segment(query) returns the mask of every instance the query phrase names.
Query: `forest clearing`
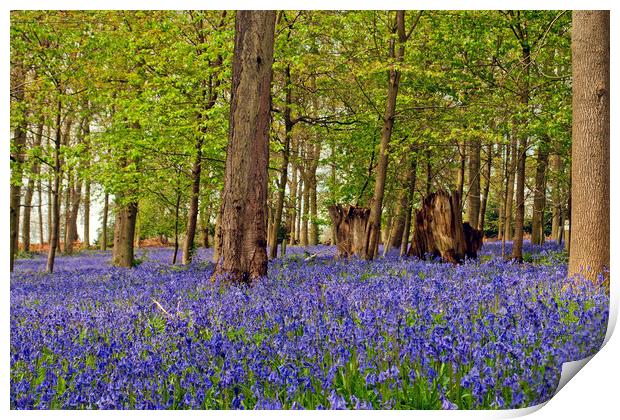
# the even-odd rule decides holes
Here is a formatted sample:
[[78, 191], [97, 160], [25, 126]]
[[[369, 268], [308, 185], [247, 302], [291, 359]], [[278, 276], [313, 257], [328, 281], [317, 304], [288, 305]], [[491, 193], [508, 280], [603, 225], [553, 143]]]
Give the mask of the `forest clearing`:
[[610, 302], [609, 11], [500, 10], [480, 11], [184, 11], [31, 11], [11, 11], [10, 350], [10, 405], [12, 409], [501, 409], [529, 407], [548, 401], [555, 393], [563, 363], [595, 355], [606, 336]]

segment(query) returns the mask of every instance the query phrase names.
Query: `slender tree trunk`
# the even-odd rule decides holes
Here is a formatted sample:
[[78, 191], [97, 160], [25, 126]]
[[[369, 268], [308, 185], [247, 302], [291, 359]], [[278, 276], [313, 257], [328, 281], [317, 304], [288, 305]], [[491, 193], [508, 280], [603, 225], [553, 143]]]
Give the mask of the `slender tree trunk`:
[[[187, 264], [191, 262], [193, 251], [194, 253], [194, 243], [197, 220], [198, 213], [199, 199], [202, 157], [203, 133], [201, 133], [198, 137], [195, 144], [195, 157], [191, 172], [192, 180], [192, 188], [189, 202], [188, 219], [182, 253], [182, 264]], [[176, 264], [176, 250], [175, 253], [173, 264]], [[180, 200], [180, 193], [177, 198]]]
[[560, 236], [561, 218], [560, 190], [559, 187], [559, 175], [561, 168], [561, 158], [557, 153], [550, 156], [551, 164], [551, 170], [553, 175], [552, 182], [552, 227], [551, 234], [552, 240], [558, 241]]
[[[32, 200], [35, 189], [36, 178], [39, 178], [40, 167], [37, 160], [34, 158], [31, 167], [31, 176], [29, 176], [24, 201], [24, 208], [22, 230], [22, 239], [24, 252], [30, 252], [31, 221], [32, 207]], [[44, 127], [42, 121], [38, 125], [33, 146], [38, 147], [41, 145]], [[40, 203], [40, 197], [39, 199], [39, 205]]]
[[285, 131], [282, 155], [282, 162], [280, 172], [280, 177], [278, 187], [278, 191], [274, 222], [269, 245], [270, 249], [269, 258], [277, 258], [278, 235], [282, 221], [282, 216], [284, 204], [286, 185], [287, 181], [290, 150], [290, 138], [293, 125], [291, 119], [291, 106], [292, 102], [291, 81], [290, 64], [285, 67], [285, 93], [284, 123]]
[[481, 205], [480, 209], [478, 222], [477, 229], [482, 231], [484, 234], [484, 226], [485, 216], [490, 189], [491, 177], [491, 169], [493, 157], [493, 144], [489, 143], [487, 147], [487, 160], [485, 170], [485, 182], [483, 191], [481, 199]]
[[416, 184], [417, 162], [417, 157], [414, 156], [411, 162], [411, 166], [408, 173], [407, 179], [408, 183], [407, 200], [407, 204], [405, 208], [405, 220], [400, 250], [400, 255], [401, 257], [406, 255], [411, 227], [411, 220], [413, 207], [413, 203]]
[[60, 157], [61, 139], [61, 117], [62, 105], [59, 92], [59, 96], [57, 100], [56, 125], [56, 130], [54, 144], [54, 178], [52, 192], [52, 218], [51, 231], [46, 270], [49, 273], [53, 273], [56, 252], [59, 238], [60, 212], [59, 192], [61, 163]]
[[[294, 245], [296, 240], [298, 237], [296, 228], [297, 214], [298, 216], [297, 208], [298, 202], [297, 198], [298, 194], [298, 173], [296, 164], [293, 161], [292, 168], [292, 178], [291, 183], [289, 187], [290, 191], [290, 222], [288, 230], [289, 232], [289, 245]], [[297, 142], [292, 142], [293, 148], [292, 154], [295, 155], [295, 143]]]
[[464, 141], [463, 143], [459, 143], [458, 148], [460, 158], [460, 162], [459, 169], [457, 173], [456, 189], [461, 197], [463, 197], [464, 183], [465, 178], [466, 158], [466, 153]]
[[432, 180], [433, 176], [432, 171], [432, 165], [431, 161], [432, 155], [431, 149], [427, 149], [426, 152], [426, 166], [427, 164], [426, 173], [426, 196], [429, 196], [431, 192], [432, 186]]
[[43, 224], [42, 201], [42, 182], [40, 178], [37, 183], [38, 205], [38, 214], [39, 236], [39, 243], [41, 246], [45, 242]]
[[304, 183], [302, 175], [302, 170], [303, 169], [299, 168], [299, 182], [297, 196], [297, 209], [296, 211], [297, 217], [295, 229], [295, 238], [297, 243], [301, 244], [301, 227], [302, 215], [303, 193]]
[[[313, 165], [313, 170], [310, 175], [311, 181], [309, 187], [310, 214], [309, 227], [309, 244], [314, 246], [318, 244], [319, 240], [318, 218], [317, 199], [317, 187], [316, 170], [317, 166]], [[318, 156], [317, 161], [318, 163]]]
[[68, 217], [65, 250], [67, 254], [73, 254], [74, 242], [77, 236], [77, 219], [81, 196], [81, 183], [79, 179], [75, 179], [73, 190], [68, 190], [67, 195], [71, 197], [69, 208], [67, 210]]
[[107, 232], [108, 221], [109, 203], [109, 194], [105, 191], [104, 200], [104, 204], [102, 218], [102, 231], [100, 241], [100, 250], [105, 251], [107, 248], [108, 233]]
[[309, 210], [310, 190], [309, 181], [306, 170], [304, 170], [305, 173], [303, 187], [303, 204], [301, 217], [302, 221], [301, 226], [301, 238], [300, 242], [301, 246], [308, 246], [309, 242]]
[[23, 109], [19, 109], [23, 104], [25, 97], [25, 87], [26, 77], [24, 66], [22, 62], [16, 63], [11, 63], [11, 88], [14, 99], [12, 106], [18, 107], [18, 113], [21, 117], [23, 121], [19, 121], [14, 130], [14, 135], [12, 140], [11, 167], [10, 200], [10, 271], [13, 271], [14, 261], [18, 248], [19, 219], [20, 211], [20, 203], [22, 176], [22, 166], [24, 161], [23, 152], [26, 142], [26, 138], [25, 119], [26, 113]]
[[512, 225], [512, 212], [514, 193], [514, 180], [517, 167], [517, 138], [514, 132], [512, 135], [510, 149], [510, 163], [507, 178], [504, 217], [504, 234], [502, 242], [502, 255], [505, 259], [505, 241], [513, 238]]
[[478, 224], [480, 209], [480, 153], [481, 147], [479, 139], [472, 139], [469, 143], [469, 150], [468, 181], [469, 185], [468, 194], [468, 202], [467, 215], [470, 225], [475, 228]]
[[226, 275], [228, 281], [250, 283], [267, 274], [267, 265], [265, 211], [267, 200], [270, 114], [271, 104], [270, 88], [272, 76], [275, 22], [275, 11], [238, 11], [236, 15], [229, 137], [222, 199], [221, 254], [214, 275]]
[[398, 67], [402, 62], [404, 57], [406, 37], [405, 30], [405, 11], [396, 11], [396, 24], [392, 31], [393, 36], [390, 40], [389, 47], [389, 54], [392, 61], [389, 72], [388, 92], [381, 136], [381, 140], [377, 165], [377, 171], [369, 221], [367, 229], [369, 229], [367, 249], [364, 258], [369, 260], [373, 259], [378, 244], [381, 227], [381, 215], [388, 163], [389, 145], [392, 133], [396, 112], [396, 103], [401, 73]]
[[504, 241], [504, 228], [505, 216], [504, 214], [506, 201], [506, 192], [507, 182], [508, 166], [509, 147], [504, 146], [506, 145], [500, 145], [501, 149], [500, 157], [502, 157], [502, 173], [503, 175], [501, 179], [502, 180], [500, 188], [499, 197], [501, 197], [501, 201], [499, 205], [498, 226], [498, 240]]
[[[581, 274], [588, 280], [595, 281], [601, 273], [609, 293], [610, 241], [610, 93], [610, 11], [573, 11], [572, 49], [573, 73], [573, 129], [571, 187], [571, 222], [569, 268], [569, 276]], [[593, 226], [597, 233], [593, 235]]]
[[545, 239], [544, 232], [544, 216], [546, 197], [546, 177], [548, 162], [548, 155], [546, 142], [540, 144], [537, 153], [537, 158], [534, 196], [532, 220], [532, 226], [531, 243], [538, 245], [542, 245]]
[[85, 180], [85, 188], [84, 201], [83, 214], [84, 218], [83, 235], [83, 245], [86, 250], [90, 247], [90, 200], [91, 190], [90, 192], [91, 185], [89, 180]]
[[[523, 124], [522, 128], [524, 132], [521, 136], [519, 143], [517, 171], [517, 179], [515, 195], [516, 197], [515, 225], [512, 252], [512, 259], [519, 261], [523, 260], [522, 252], [523, 242], [525, 207], [525, 195], [524, 190], [525, 184], [526, 153], [528, 145], [527, 146], [528, 139], [527, 128], [529, 124], [529, 116], [525, 116], [523, 120]], [[521, 90], [521, 102], [525, 110], [529, 105], [529, 97], [530, 93], [529, 76], [531, 62], [530, 47], [526, 38], [521, 39], [524, 73], [524, 85]]]
[[[174, 231], [175, 235], [174, 242], [174, 249], [172, 263], [174, 265], [176, 264], [179, 246], [179, 214], [180, 208], [181, 194], [178, 190], [177, 194], [175, 206], [175, 225]], [[185, 261], [185, 255], [183, 258], [185, 264], [189, 263], [192, 260]]]

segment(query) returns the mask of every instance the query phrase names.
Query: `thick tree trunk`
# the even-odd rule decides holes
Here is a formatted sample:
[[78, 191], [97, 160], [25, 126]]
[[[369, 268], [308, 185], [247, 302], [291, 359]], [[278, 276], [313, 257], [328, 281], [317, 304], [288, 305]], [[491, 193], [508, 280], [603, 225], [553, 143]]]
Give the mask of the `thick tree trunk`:
[[401, 72], [398, 66], [402, 63], [404, 57], [406, 37], [405, 28], [405, 11], [396, 11], [396, 24], [392, 31], [392, 36], [389, 45], [389, 54], [392, 61], [389, 71], [388, 89], [385, 113], [383, 119], [383, 125], [381, 135], [381, 140], [377, 165], [377, 171], [369, 221], [368, 243], [366, 247], [365, 258], [369, 260], [373, 259], [378, 244], [381, 227], [381, 216], [388, 163], [389, 145], [393, 129], [396, 112], [396, 102], [397, 98]]
[[109, 202], [109, 194], [105, 191], [104, 200], [104, 204], [102, 218], [102, 231], [100, 241], [100, 250], [105, 251], [107, 248], [107, 240], [108, 236], [107, 229], [108, 224]]
[[275, 22], [275, 11], [238, 11], [236, 16], [235, 40], [228, 148], [222, 198], [221, 253], [214, 275], [225, 275], [229, 281], [250, 283], [267, 274], [266, 230], [265, 217], [268, 176], [270, 113], [271, 105], [270, 87], [272, 76]]
[[485, 216], [488, 200], [490, 190], [491, 178], [491, 169], [493, 157], [493, 144], [489, 143], [487, 147], [487, 160], [485, 170], [485, 180], [484, 187], [481, 199], [481, 204], [479, 216], [478, 221], [477, 229], [484, 232], [484, 226]]
[[134, 266], [134, 239], [137, 213], [138, 211], [138, 205], [135, 201], [123, 205], [120, 199], [116, 205], [115, 229], [114, 234], [114, 245], [112, 255], [113, 265], [128, 268]]
[[533, 203], [532, 226], [531, 243], [538, 245], [542, 245], [545, 239], [544, 232], [544, 215], [546, 199], [546, 177], [548, 162], [547, 144], [541, 143], [538, 149], [537, 154], [534, 197]]
[[467, 214], [468, 220], [471, 226], [476, 227], [478, 223], [480, 210], [480, 151], [481, 147], [479, 139], [472, 139], [469, 143], [469, 153], [468, 180], [469, 188], [467, 193], [468, 203]]
[[337, 248], [336, 258], [345, 258], [354, 255], [361, 257], [364, 255], [364, 251], [367, 225], [370, 213], [370, 209], [362, 207], [336, 204], [328, 207], [329, 212], [337, 238], [336, 244]]
[[46, 269], [47, 273], [53, 273], [56, 253], [59, 238], [60, 228], [60, 205], [59, 198], [60, 178], [61, 162], [60, 158], [61, 138], [61, 114], [62, 108], [60, 95], [57, 100], [56, 126], [56, 130], [54, 142], [54, 178], [52, 192], [52, 218], [51, 231]]
[[400, 248], [400, 257], [406, 255], [408, 245], [410, 230], [414, 196], [416, 184], [417, 162], [417, 157], [413, 156], [407, 178], [408, 183], [407, 188], [407, 203], [405, 209], [405, 220]]
[[481, 232], [474, 229], [467, 224], [462, 223], [460, 196], [456, 190], [450, 194], [444, 191], [431, 194], [424, 199], [421, 209], [416, 212], [414, 236], [408, 255], [423, 258], [429, 254], [435, 257], [441, 257], [444, 262], [459, 263], [467, 256], [474, 258], [481, 244]]
[[25, 96], [25, 87], [26, 77], [24, 66], [22, 62], [16, 63], [11, 63], [11, 91], [14, 101], [11, 105], [17, 107], [20, 120], [15, 127], [12, 141], [11, 160], [10, 204], [10, 271], [13, 271], [15, 257], [18, 250], [19, 222], [22, 173], [22, 166], [24, 161], [23, 150], [26, 143], [26, 113], [22, 108]]
[[284, 125], [285, 130], [282, 154], [282, 162], [280, 172], [280, 177], [278, 187], [278, 191], [273, 228], [269, 244], [270, 249], [269, 256], [272, 259], [277, 257], [278, 235], [282, 221], [282, 216], [284, 204], [290, 153], [290, 138], [293, 125], [291, 119], [291, 108], [292, 100], [291, 81], [290, 64], [285, 67], [285, 92]]
[[570, 235], [571, 247], [569, 259], [569, 276], [583, 275], [586, 280], [595, 281], [599, 275], [603, 275], [605, 285], [609, 291], [610, 245], [610, 106], [610, 11], [573, 11], [572, 49], [573, 73], [573, 141], [572, 146], [571, 231]]

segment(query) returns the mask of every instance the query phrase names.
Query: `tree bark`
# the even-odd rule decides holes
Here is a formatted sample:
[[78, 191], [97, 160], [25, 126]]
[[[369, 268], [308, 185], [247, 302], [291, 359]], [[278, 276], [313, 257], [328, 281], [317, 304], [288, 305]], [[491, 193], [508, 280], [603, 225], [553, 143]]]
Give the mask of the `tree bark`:
[[599, 275], [603, 276], [605, 286], [609, 292], [610, 242], [610, 157], [609, 153], [610, 141], [610, 13], [604, 11], [573, 11], [572, 51], [573, 71], [573, 133], [571, 182], [571, 222], [569, 268], [569, 276], [583, 275], [586, 280], [595, 281]]
[[481, 147], [479, 139], [472, 139], [469, 143], [469, 153], [468, 176], [469, 189], [467, 194], [468, 202], [467, 215], [469, 223], [472, 227], [476, 227], [478, 223], [480, 210], [480, 151]]
[[353, 255], [363, 257], [364, 253], [367, 226], [370, 213], [370, 209], [362, 207], [336, 204], [328, 207], [329, 212], [337, 238], [336, 245], [337, 247], [336, 258], [346, 258]]
[[12, 141], [11, 160], [10, 206], [10, 271], [13, 272], [14, 262], [18, 249], [19, 220], [22, 176], [22, 167], [24, 159], [22, 150], [26, 143], [26, 136], [25, 121], [26, 113], [22, 108], [25, 97], [25, 88], [26, 76], [24, 66], [22, 62], [11, 62], [11, 92], [14, 100], [12, 105], [17, 108], [17, 114], [20, 121], [16, 124]]
[[[180, 208], [181, 194], [178, 190], [177, 194], [175, 206], [175, 223], [174, 232], [175, 236], [174, 241], [174, 247], [172, 263], [174, 265], [176, 264], [179, 246], [179, 214]], [[183, 263], [186, 264], [191, 260], [185, 261], [185, 254], [183, 257]], [[195, 229], [195, 224], [194, 227]], [[186, 242], [187, 244], [187, 239]]]
[[91, 193], [90, 189], [91, 187], [90, 180], [86, 179], [85, 182], [85, 188], [83, 210], [84, 223], [83, 230], [83, 245], [84, 249], [88, 249], [90, 246], [90, 197]]
[[107, 240], [108, 236], [107, 229], [108, 223], [109, 201], [109, 196], [108, 192], [105, 192], [104, 199], [104, 204], [102, 218], [102, 231], [100, 241], [100, 250], [105, 251], [107, 248]]
[[491, 169], [493, 157], [493, 144], [489, 143], [487, 147], [487, 160], [485, 170], [485, 182], [483, 191], [481, 199], [481, 204], [478, 221], [477, 229], [484, 232], [484, 228], [485, 216], [488, 200], [490, 190], [491, 176]]
[[369, 260], [373, 259], [378, 244], [381, 227], [381, 215], [388, 163], [389, 145], [393, 129], [396, 112], [396, 103], [401, 73], [399, 66], [403, 62], [407, 36], [405, 32], [405, 11], [396, 11], [396, 24], [392, 30], [392, 36], [389, 42], [389, 54], [391, 61], [390, 65], [387, 98], [382, 130], [373, 198], [371, 202], [371, 208], [368, 227], [369, 231], [365, 257]]
[[[74, 187], [67, 190], [67, 196], [70, 197], [69, 208], [66, 209], [67, 215], [66, 235], [65, 252], [68, 254], [73, 254], [74, 242], [77, 236], [77, 219], [81, 196], [81, 183], [76, 174], [76, 178], [73, 183]], [[72, 176], [70, 172], [68, 176]]]
[[461, 197], [463, 196], [464, 185], [465, 175], [466, 161], [466, 157], [465, 144], [458, 143], [458, 148], [460, 159], [459, 169], [457, 173], [456, 189]]
[[416, 183], [417, 163], [417, 157], [413, 156], [407, 178], [408, 183], [407, 198], [407, 204], [405, 210], [405, 220], [400, 250], [400, 256], [406, 256], [410, 232], [411, 220]]
[[310, 183], [308, 177], [307, 163], [304, 168], [303, 197], [301, 219], [300, 245], [306, 247], [309, 243], [309, 216], [310, 212], [309, 208], [310, 194]]
[[267, 195], [271, 98], [270, 93], [274, 45], [275, 11], [238, 11], [236, 15], [229, 135], [223, 194], [222, 193], [221, 254], [213, 276], [225, 276], [228, 281], [250, 283], [267, 274], [266, 229], [265, 217]]
[[[24, 205], [22, 229], [22, 239], [24, 252], [30, 252], [31, 221], [32, 207], [32, 201], [35, 188], [36, 179], [39, 175], [40, 167], [37, 160], [33, 159], [31, 166], [31, 175], [29, 176], [24, 199]], [[43, 133], [43, 123], [39, 123], [37, 129], [33, 146], [38, 148], [41, 144]]]
[[57, 246], [58, 246], [60, 218], [60, 207], [59, 196], [60, 178], [61, 162], [60, 158], [61, 138], [61, 119], [62, 105], [60, 95], [61, 92], [58, 92], [56, 116], [56, 130], [54, 142], [54, 178], [52, 192], [52, 220], [51, 231], [46, 270], [49, 273], [53, 273]]
[[290, 139], [293, 126], [291, 119], [291, 112], [292, 96], [291, 81], [290, 64], [285, 67], [285, 93], [284, 124], [285, 131], [282, 154], [282, 162], [280, 171], [280, 175], [274, 221], [269, 246], [269, 258], [273, 259], [277, 257], [278, 235], [282, 221], [282, 216], [284, 204], [290, 153]]
[[552, 240], [558, 241], [560, 239], [561, 217], [560, 188], [559, 175], [561, 168], [561, 159], [559, 155], [554, 153], [550, 158], [551, 169], [552, 173], [552, 189], [551, 193], [552, 205], [552, 227], [551, 234]]
[[546, 197], [546, 178], [548, 162], [548, 154], [546, 141], [544, 139], [538, 147], [537, 157], [534, 196], [533, 203], [532, 226], [531, 240], [532, 244], [541, 245], [543, 244], [545, 239], [544, 232], [544, 216]]
[[126, 204], [122, 202], [122, 196], [117, 197], [114, 238], [114, 245], [112, 255], [113, 265], [128, 268], [134, 266], [134, 239], [137, 213], [138, 211], [138, 204], [132, 201]]
[[517, 138], [514, 132], [512, 135], [509, 153], [509, 158], [510, 162], [507, 175], [506, 194], [504, 202], [505, 203], [504, 218], [504, 233], [502, 241], [502, 257], [505, 258], [505, 241], [513, 238], [512, 223], [512, 211], [514, 195], [514, 181], [517, 165]]

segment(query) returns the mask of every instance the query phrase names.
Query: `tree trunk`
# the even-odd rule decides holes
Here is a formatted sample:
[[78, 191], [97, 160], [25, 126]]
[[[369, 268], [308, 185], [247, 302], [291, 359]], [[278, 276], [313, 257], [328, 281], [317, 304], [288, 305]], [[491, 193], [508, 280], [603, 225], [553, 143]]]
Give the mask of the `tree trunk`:
[[[294, 245], [297, 238], [296, 223], [298, 214], [297, 209], [298, 201], [297, 203], [298, 189], [298, 171], [295, 162], [293, 162], [292, 167], [292, 178], [291, 183], [289, 187], [290, 193], [290, 223], [288, 229], [290, 235], [289, 238], [289, 245]], [[292, 154], [295, 155], [295, 143], [297, 142], [292, 142], [293, 148]]]
[[559, 179], [559, 175], [561, 168], [561, 157], [557, 154], [553, 154], [550, 158], [551, 169], [553, 178], [552, 179], [552, 190], [551, 194], [552, 204], [552, 227], [551, 234], [552, 240], [558, 241], [560, 237], [561, 219], [561, 207], [560, 198]]
[[105, 251], [107, 248], [107, 240], [108, 236], [107, 229], [108, 223], [109, 201], [109, 196], [108, 192], [105, 192], [104, 199], [104, 204], [102, 218], [102, 231], [100, 241], [100, 250]]
[[56, 126], [56, 130], [54, 142], [54, 178], [52, 192], [52, 218], [51, 231], [46, 270], [49, 273], [53, 273], [56, 251], [59, 239], [60, 211], [59, 193], [60, 181], [61, 160], [60, 159], [61, 137], [61, 117], [62, 105], [59, 92], [59, 96], [57, 100]]
[[391, 61], [389, 72], [389, 77], [387, 98], [382, 130], [373, 198], [371, 202], [371, 208], [368, 227], [369, 231], [368, 236], [368, 242], [365, 254], [365, 258], [369, 260], [373, 259], [378, 244], [381, 227], [381, 217], [388, 162], [389, 145], [392, 133], [396, 112], [396, 102], [397, 98], [401, 72], [398, 66], [402, 63], [404, 57], [406, 37], [405, 28], [405, 11], [396, 11], [396, 24], [392, 30], [392, 36], [389, 43], [389, 54]]
[[277, 258], [278, 235], [282, 221], [282, 217], [288, 172], [289, 159], [290, 155], [290, 138], [293, 125], [291, 119], [291, 106], [292, 102], [291, 81], [290, 64], [285, 67], [285, 92], [284, 125], [285, 130], [282, 154], [282, 162], [280, 171], [280, 175], [274, 222], [269, 245], [270, 249], [269, 258]]
[[[193, 251], [194, 253], [194, 242], [197, 222], [199, 201], [201, 171], [203, 136], [202, 131], [196, 140], [195, 147], [195, 158], [193, 163], [191, 175], [192, 179], [192, 187], [190, 197], [187, 224], [182, 253], [182, 264], [187, 264], [191, 262]], [[173, 264], [176, 264], [176, 250], [174, 260]], [[178, 226], [174, 229], [178, 232]], [[177, 198], [180, 200], [180, 193]], [[177, 217], [178, 215], [178, 207], [177, 209]], [[178, 235], [176, 235], [178, 241]]]
[[337, 247], [336, 258], [346, 258], [353, 255], [363, 257], [366, 238], [366, 233], [367, 225], [370, 213], [370, 209], [362, 207], [336, 204], [328, 207], [329, 212], [337, 238], [336, 245]]
[[85, 179], [85, 188], [83, 214], [84, 218], [83, 235], [83, 245], [84, 249], [88, 249], [90, 246], [90, 185], [90, 181]]
[[39, 235], [39, 245], [43, 245], [45, 241], [44, 234], [43, 223], [42, 200], [42, 182], [40, 178], [37, 182], [38, 204], [38, 213]]
[[[31, 221], [32, 207], [32, 200], [35, 188], [36, 179], [39, 175], [40, 167], [37, 160], [34, 158], [31, 167], [31, 174], [28, 179], [24, 201], [24, 207], [22, 229], [22, 239], [24, 252], [30, 252]], [[43, 123], [39, 123], [37, 129], [35, 138], [34, 147], [40, 147], [43, 134]]]
[[426, 196], [429, 196], [431, 194], [432, 184], [432, 176], [433, 178], [432, 169], [432, 165], [431, 161], [432, 155], [431, 149], [430, 148], [426, 150], [426, 166], [427, 164], [426, 173]]
[[213, 258], [213, 262], [217, 264], [219, 261], [221, 253], [222, 236], [221, 221], [222, 223], [221, 204], [216, 217], [216, 222], [214, 232], [214, 239], [213, 243], [214, 249]]
[[461, 197], [463, 196], [464, 184], [465, 177], [466, 159], [466, 155], [465, 144], [459, 143], [458, 148], [460, 158], [460, 162], [457, 174], [456, 189]]
[[414, 236], [408, 255], [423, 258], [429, 254], [435, 257], [441, 257], [444, 262], [459, 263], [468, 255], [474, 258], [481, 243], [481, 233], [462, 222], [460, 198], [457, 190], [449, 194], [443, 191], [431, 194], [424, 199], [421, 209], [416, 212]]
[[517, 164], [517, 137], [513, 132], [509, 152], [509, 158], [510, 162], [507, 175], [506, 194], [504, 202], [505, 203], [504, 218], [504, 233], [502, 243], [502, 257], [505, 258], [505, 241], [513, 238], [512, 225], [512, 212], [514, 193], [514, 181]]
[[412, 160], [410, 169], [408, 173], [407, 179], [408, 183], [407, 200], [407, 204], [405, 208], [405, 220], [400, 250], [400, 257], [406, 255], [407, 251], [411, 223], [411, 219], [416, 182], [417, 162], [417, 157], [414, 156]]
[[270, 116], [271, 102], [270, 89], [272, 74], [275, 22], [275, 11], [238, 11], [236, 15], [235, 40], [231, 97], [229, 136], [223, 192], [222, 197], [221, 255], [213, 276], [226, 275], [228, 281], [250, 283], [267, 274], [267, 263], [265, 213], [267, 196]]
[[571, 247], [569, 259], [569, 276], [582, 274], [586, 280], [595, 281], [599, 275], [603, 276], [605, 286], [609, 292], [610, 245], [610, 157], [609, 153], [610, 141], [610, 13], [604, 11], [573, 11], [572, 49], [573, 71], [573, 141], [572, 146], [571, 231], [570, 235]]
[[[403, 186], [402, 190], [400, 191], [396, 213], [390, 234], [389, 248], [400, 248], [402, 241], [403, 233], [405, 225], [406, 214], [408, 210], [408, 186]], [[386, 248], [388, 248], [388, 244], [386, 244]]]
[[71, 190], [67, 190], [67, 195], [70, 196], [70, 204], [68, 209], [66, 210], [68, 215], [67, 222], [67, 231], [66, 238], [65, 251], [68, 255], [73, 253], [74, 243], [77, 236], [77, 219], [81, 196], [81, 183], [76, 174], [76, 178], [73, 183], [75, 187]]
[[506, 201], [506, 194], [507, 182], [506, 182], [508, 171], [508, 166], [509, 148], [504, 145], [500, 145], [501, 149], [500, 157], [502, 158], [502, 173], [503, 175], [501, 179], [502, 181], [500, 188], [499, 197], [501, 197], [501, 200], [498, 206], [499, 207], [498, 222], [498, 240], [502, 241], [502, 245], [504, 242], [504, 232], [505, 214], [504, 216]]
[[309, 243], [309, 214], [310, 188], [307, 170], [307, 166], [304, 170], [303, 195], [303, 202], [301, 218], [301, 232], [300, 245], [306, 247]]
[[548, 163], [548, 154], [546, 141], [543, 141], [539, 146], [537, 153], [537, 159], [535, 181], [535, 185], [533, 205], [532, 224], [532, 229], [531, 240], [532, 244], [541, 245], [544, 243], [544, 216], [546, 197], [546, 175]]
[[469, 141], [469, 154], [468, 177], [469, 188], [467, 194], [468, 202], [467, 215], [469, 223], [472, 227], [476, 227], [478, 224], [480, 209], [480, 151], [481, 147], [479, 139], [474, 139]]
[[483, 191], [481, 199], [481, 204], [478, 221], [477, 229], [484, 232], [484, 226], [485, 216], [487, 205], [490, 188], [491, 178], [491, 170], [493, 155], [493, 144], [489, 143], [487, 147], [487, 159], [485, 171], [485, 182]]
[[128, 268], [134, 266], [134, 239], [137, 213], [138, 211], [138, 205], [135, 201], [127, 204], [121, 204], [122, 200], [118, 200], [116, 206], [115, 228], [114, 235], [114, 245], [112, 255], [113, 265]]
[[[177, 194], [175, 206], [175, 216], [174, 235], [175, 233], [174, 242], [174, 247], [172, 263], [174, 265], [176, 264], [179, 246], [179, 217], [181, 194], [178, 190]], [[183, 265], [188, 263], [192, 260], [188, 259], [186, 262], [185, 254], [183, 257]], [[187, 243], [187, 238], [185, 242]], [[195, 230], [195, 224], [194, 227]]]
[[20, 115], [20, 120], [15, 127], [12, 141], [11, 166], [10, 199], [10, 271], [13, 272], [14, 260], [18, 250], [18, 244], [19, 222], [22, 174], [22, 167], [24, 159], [23, 153], [23, 149], [26, 143], [26, 134], [25, 123], [26, 112], [22, 108], [25, 97], [25, 88], [26, 76], [23, 63], [11, 63], [11, 93], [15, 101], [11, 105], [18, 108], [18, 115]]

